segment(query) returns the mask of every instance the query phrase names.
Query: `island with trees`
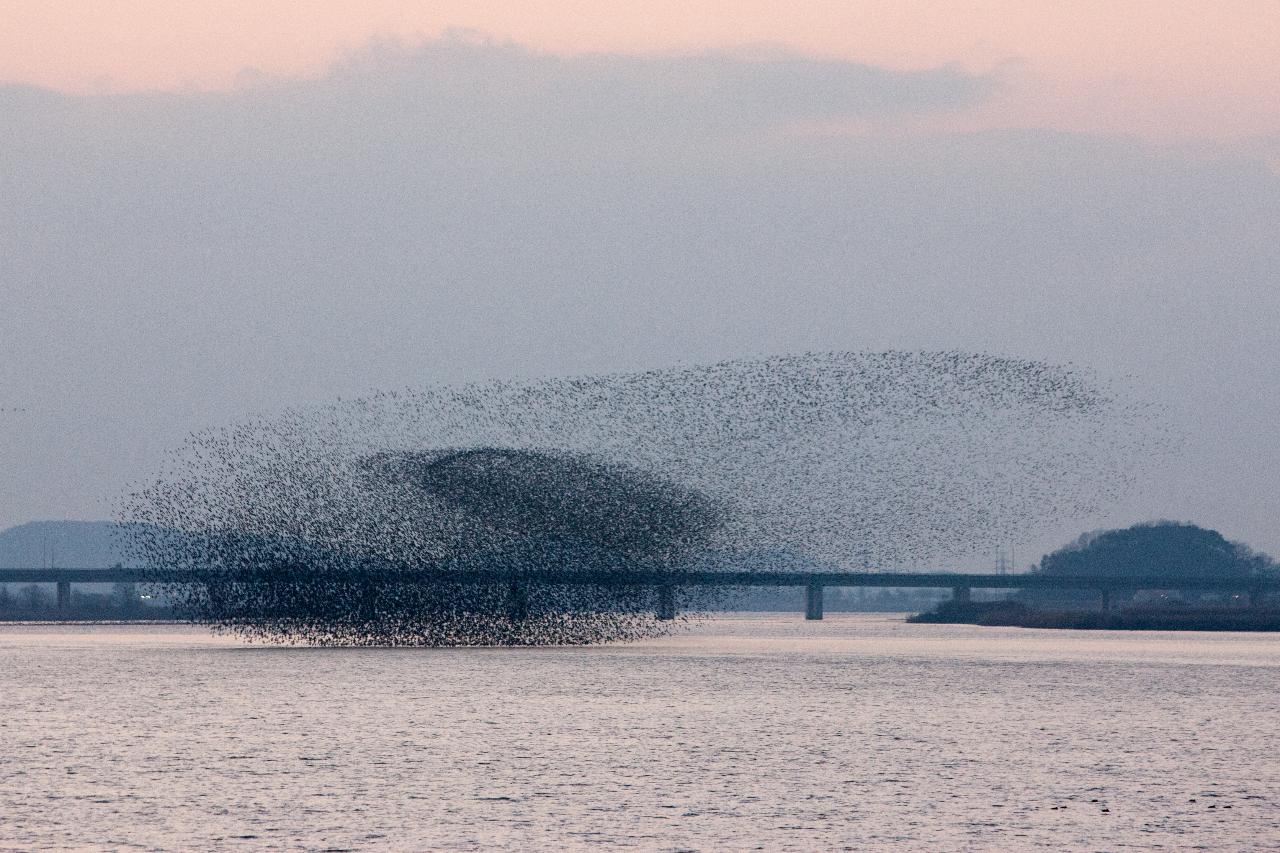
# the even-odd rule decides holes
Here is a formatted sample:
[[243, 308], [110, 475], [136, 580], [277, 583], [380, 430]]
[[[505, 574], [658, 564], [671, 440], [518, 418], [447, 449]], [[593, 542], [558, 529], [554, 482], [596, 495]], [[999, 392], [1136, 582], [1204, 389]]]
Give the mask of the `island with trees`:
[[1046, 555], [1032, 569], [1033, 573], [1098, 577], [1162, 576], [1168, 579], [1168, 587], [1157, 590], [1128, 590], [1114, 586], [1107, 603], [1091, 590], [1024, 589], [1004, 598], [987, 601], [945, 601], [930, 611], [909, 618], [912, 622], [950, 623], [1047, 628], [1169, 630], [1280, 631], [1280, 603], [1264, 599], [1251, 600], [1248, 595], [1181, 589], [1178, 582], [1189, 578], [1216, 577], [1251, 578], [1278, 575], [1280, 569], [1273, 559], [1242, 544], [1228, 540], [1220, 532], [1187, 523], [1163, 521], [1085, 534], [1063, 548]]

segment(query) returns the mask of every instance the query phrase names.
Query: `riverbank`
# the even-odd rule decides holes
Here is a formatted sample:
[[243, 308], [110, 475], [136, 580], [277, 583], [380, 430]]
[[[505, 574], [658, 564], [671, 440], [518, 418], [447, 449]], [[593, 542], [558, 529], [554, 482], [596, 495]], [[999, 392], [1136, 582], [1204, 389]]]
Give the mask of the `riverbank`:
[[932, 610], [909, 617], [907, 622], [929, 624], [969, 624], [990, 627], [1012, 627], [1092, 630], [1228, 631], [1280, 632], [1280, 607], [1256, 608], [1209, 606], [1167, 606], [1131, 607], [1113, 611], [1059, 611], [1037, 610], [1015, 601], [979, 602], [961, 602], [947, 601]]

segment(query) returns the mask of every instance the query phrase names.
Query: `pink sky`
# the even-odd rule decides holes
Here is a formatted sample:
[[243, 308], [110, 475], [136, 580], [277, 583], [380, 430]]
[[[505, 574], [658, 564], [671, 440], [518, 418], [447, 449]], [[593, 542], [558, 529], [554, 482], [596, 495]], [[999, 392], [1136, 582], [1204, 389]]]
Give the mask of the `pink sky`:
[[1280, 133], [1280, 6], [1272, 0], [1074, 0], [1070, 3], [980, 0], [809, 0], [800, 4], [770, 0], [651, 0], [621, 3], [608, 0], [524, 0], [520, 3], [381, 0], [205, 0], [195, 3], [149, 0], [0, 0], [0, 80], [36, 84], [71, 91], [124, 91], [141, 88], [226, 87], [244, 67], [288, 75], [318, 74], [332, 59], [378, 36], [414, 41], [460, 27], [556, 53], [595, 51], [685, 51], [766, 42], [805, 52], [898, 68], [919, 68], [955, 63], [978, 72], [1001, 68], [1010, 79], [1003, 95], [970, 119], [971, 126], [1032, 126], [1075, 130], [1128, 132], [1165, 140], [1221, 139]]

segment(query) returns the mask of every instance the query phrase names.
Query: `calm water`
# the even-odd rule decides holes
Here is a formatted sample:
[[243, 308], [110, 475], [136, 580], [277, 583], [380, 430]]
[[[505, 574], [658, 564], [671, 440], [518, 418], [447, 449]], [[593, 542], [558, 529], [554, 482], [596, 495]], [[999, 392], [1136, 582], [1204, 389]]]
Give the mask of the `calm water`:
[[864, 849], [1280, 849], [1280, 637], [1236, 634], [1085, 633], [906, 625], [891, 615], [832, 616], [819, 624], [790, 616], [719, 618], [674, 637], [642, 644], [576, 649], [468, 650], [336, 650], [253, 647], [190, 628], [0, 626], [0, 848], [331, 849]]

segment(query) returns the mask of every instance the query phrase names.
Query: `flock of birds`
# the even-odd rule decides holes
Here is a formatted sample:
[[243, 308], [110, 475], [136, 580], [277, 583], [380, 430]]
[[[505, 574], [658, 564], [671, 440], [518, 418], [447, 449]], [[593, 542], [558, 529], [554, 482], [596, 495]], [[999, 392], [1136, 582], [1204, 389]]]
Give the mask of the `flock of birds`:
[[[1141, 413], [1079, 372], [1039, 362], [957, 352], [837, 353], [798, 355], [600, 376], [502, 382], [380, 393], [196, 434], [170, 455], [156, 479], [126, 498], [121, 514], [135, 561], [158, 570], [154, 578], [191, 618], [254, 638], [315, 644], [426, 645], [574, 644], [654, 636], [674, 624], [658, 617], [664, 584], [625, 582], [629, 575], [678, 579], [689, 569], [902, 568], [987, 549], [1031, 532], [1047, 520], [1092, 513], [1124, 487]], [[679, 589], [685, 612], [733, 590]], [[576, 572], [591, 582], [565, 583]]]

